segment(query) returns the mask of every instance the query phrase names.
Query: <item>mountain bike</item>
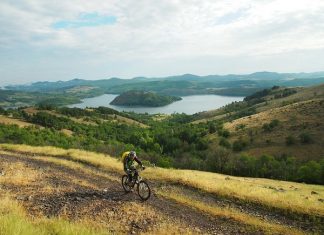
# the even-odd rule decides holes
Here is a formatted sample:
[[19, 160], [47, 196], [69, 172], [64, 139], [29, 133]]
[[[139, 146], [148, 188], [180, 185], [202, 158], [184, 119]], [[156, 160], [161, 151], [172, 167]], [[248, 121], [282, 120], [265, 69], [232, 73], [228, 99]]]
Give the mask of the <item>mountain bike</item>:
[[131, 192], [134, 187], [137, 186], [137, 189], [136, 189], [139, 196], [143, 201], [145, 201], [149, 198], [151, 194], [151, 190], [147, 182], [144, 180], [142, 178], [139, 174], [140, 171], [144, 170], [144, 168], [136, 169], [135, 167], [131, 172], [130, 174], [132, 175], [132, 181], [129, 181], [129, 179], [128, 175], [123, 175], [122, 178], [122, 186], [126, 193], [127, 191], [127, 193]]

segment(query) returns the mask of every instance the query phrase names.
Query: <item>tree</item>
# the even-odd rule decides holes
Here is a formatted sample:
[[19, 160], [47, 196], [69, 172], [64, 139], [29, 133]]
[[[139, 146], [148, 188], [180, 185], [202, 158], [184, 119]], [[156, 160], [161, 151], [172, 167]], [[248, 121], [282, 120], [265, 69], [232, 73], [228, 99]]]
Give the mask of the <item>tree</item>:
[[310, 161], [305, 164], [298, 169], [298, 179], [303, 182], [310, 183], [320, 183], [321, 181], [322, 174], [321, 169], [322, 169], [320, 164], [315, 161]]
[[224, 148], [216, 148], [207, 155], [206, 164], [206, 168], [211, 171], [216, 172], [224, 172], [225, 166], [228, 161], [229, 161], [231, 153], [226, 149]]

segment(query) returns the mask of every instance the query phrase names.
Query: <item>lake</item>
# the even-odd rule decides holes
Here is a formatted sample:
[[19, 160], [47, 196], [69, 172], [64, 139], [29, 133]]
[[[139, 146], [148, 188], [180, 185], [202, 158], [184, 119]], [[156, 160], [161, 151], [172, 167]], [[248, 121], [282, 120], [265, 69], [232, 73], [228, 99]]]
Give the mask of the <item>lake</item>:
[[94, 107], [105, 106], [120, 111], [132, 111], [138, 113], [147, 113], [151, 114], [162, 113], [166, 114], [179, 113], [193, 114], [199, 112], [206, 111], [219, 108], [225, 105], [235, 101], [241, 101], [245, 98], [243, 97], [222, 96], [216, 95], [200, 95], [184, 96], [181, 101], [178, 101], [168, 105], [160, 107], [145, 107], [135, 106], [137, 107], [119, 106], [112, 105], [108, 104], [118, 95], [110, 94], [106, 94], [96, 97], [83, 99], [82, 103], [70, 105], [67, 107], [75, 107], [79, 108]]

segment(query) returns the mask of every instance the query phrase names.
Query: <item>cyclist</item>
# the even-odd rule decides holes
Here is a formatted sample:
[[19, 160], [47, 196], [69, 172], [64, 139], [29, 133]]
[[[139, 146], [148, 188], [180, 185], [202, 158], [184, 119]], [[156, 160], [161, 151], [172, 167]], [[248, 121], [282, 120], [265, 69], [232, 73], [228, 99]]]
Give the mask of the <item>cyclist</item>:
[[134, 165], [134, 161], [138, 163], [144, 170], [145, 168], [142, 163], [137, 156], [135, 151], [127, 151], [122, 154], [122, 160], [124, 168], [125, 173], [128, 175], [129, 181], [130, 182], [132, 182], [132, 172], [136, 169]]

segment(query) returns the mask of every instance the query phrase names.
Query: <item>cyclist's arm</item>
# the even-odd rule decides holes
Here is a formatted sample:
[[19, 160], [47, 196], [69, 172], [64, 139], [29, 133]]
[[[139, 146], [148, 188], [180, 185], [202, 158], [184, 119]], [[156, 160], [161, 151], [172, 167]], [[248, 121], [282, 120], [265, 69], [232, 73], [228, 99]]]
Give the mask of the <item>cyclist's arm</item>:
[[141, 161], [136, 157], [134, 159], [142, 168], [143, 166], [143, 165]]

